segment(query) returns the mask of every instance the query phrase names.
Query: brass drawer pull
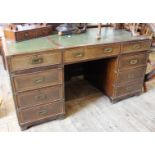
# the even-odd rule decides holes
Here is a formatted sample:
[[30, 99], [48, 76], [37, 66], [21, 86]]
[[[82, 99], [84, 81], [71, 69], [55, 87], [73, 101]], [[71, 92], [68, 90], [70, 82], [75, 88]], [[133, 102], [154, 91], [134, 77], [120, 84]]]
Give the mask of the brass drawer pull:
[[39, 64], [43, 63], [43, 57], [34, 56], [36, 57], [32, 58], [31, 64]]
[[33, 80], [34, 85], [35, 84], [39, 84], [44, 82], [45, 81], [44, 77], [40, 77]]
[[130, 91], [134, 88], [130, 86], [128, 87], [126, 87], [126, 91]]
[[141, 48], [140, 44], [137, 44], [133, 46], [133, 49], [140, 49]]
[[133, 79], [135, 77], [134, 74], [128, 74], [128, 79]]
[[138, 63], [138, 60], [136, 59], [132, 59], [134, 60], [130, 60], [130, 64], [133, 65]]
[[79, 58], [84, 57], [85, 53], [82, 51], [80, 52], [73, 52], [73, 57], [75, 58]]
[[44, 109], [44, 110], [39, 111], [39, 115], [45, 115], [49, 112], [48, 111]]
[[41, 94], [34, 96], [35, 100], [45, 100], [47, 98], [46, 94]]
[[113, 49], [111, 48], [105, 48], [104, 51], [109, 53], [113, 51]]

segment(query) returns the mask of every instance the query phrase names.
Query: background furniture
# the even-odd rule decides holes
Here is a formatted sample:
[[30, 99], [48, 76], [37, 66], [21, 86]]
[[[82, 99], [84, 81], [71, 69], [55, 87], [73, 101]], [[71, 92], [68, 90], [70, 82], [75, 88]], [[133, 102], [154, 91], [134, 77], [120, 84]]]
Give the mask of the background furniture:
[[[152, 44], [151, 42], [152, 49], [151, 47], [150, 52], [154, 52], [155, 48], [155, 25], [154, 23], [151, 23], [147, 24], [143, 24], [141, 28], [141, 34], [147, 36], [149, 36], [152, 40]], [[144, 90], [146, 93], [147, 89], [147, 85], [146, 83], [154, 79], [155, 79], [155, 61], [150, 59], [150, 57], [148, 60], [149, 70], [145, 76], [144, 85]]]
[[[65, 102], [64, 87], [66, 79], [66, 73], [70, 73], [69, 79], [75, 74], [83, 74], [86, 80], [88, 80], [102, 91], [114, 102], [131, 96], [140, 94], [142, 91], [144, 78], [148, 56], [148, 51], [150, 48], [150, 39], [146, 37], [136, 37], [131, 35], [131, 33], [123, 30], [115, 30], [112, 28], [103, 28], [100, 41], [96, 39], [97, 29], [90, 29], [85, 33], [77, 35], [65, 36], [52, 35], [50, 36], [17, 43], [5, 41], [4, 46], [4, 54], [7, 61], [7, 65], [10, 77], [14, 99], [19, 123], [22, 129], [25, 129], [33, 125], [65, 116]], [[76, 71], [81, 65], [83, 70]]]
[[2, 55], [2, 41], [0, 36], [0, 55]]
[[4, 34], [6, 38], [12, 40], [17, 41], [21, 41], [35, 38], [39, 37], [43, 37], [49, 35], [53, 32], [53, 28], [52, 25], [49, 25], [45, 23], [40, 23], [36, 24], [32, 23], [33, 24], [28, 23], [30, 24], [25, 23], [21, 24], [23, 23], [20, 23], [16, 24], [9, 24], [4, 27]]

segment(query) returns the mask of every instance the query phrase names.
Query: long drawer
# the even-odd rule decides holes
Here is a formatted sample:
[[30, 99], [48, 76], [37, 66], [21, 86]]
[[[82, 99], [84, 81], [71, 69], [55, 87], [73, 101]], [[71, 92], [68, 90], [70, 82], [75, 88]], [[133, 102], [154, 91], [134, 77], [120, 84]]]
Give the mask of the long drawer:
[[129, 53], [141, 51], [145, 51], [150, 49], [150, 41], [148, 40], [144, 41], [139, 41], [131, 42], [123, 43], [121, 47], [122, 54], [123, 53]]
[[115, 93], [115, 97], [123, 96], [134, 93], [135, 92], [137, 92], [141, 90], [142, 88], [142, 80], [139, 80], [137, 81], [123, 85], [115, 87], [114, 89]]
[[34, 107], [32, 108], [30, 108], [23, 110], [18, 111], [19, 121], [20, 119], [20, 124], [25, 123], [35, 122], [43, 119], [50, 118], [60, 115], [63, 115], [65, 113], [65, 109], [64, 104], [63, 102], [54, 102], [52, 103], [43, 105]]
[[122, 83], [128, 82], [138, 79], [143, 79], [144, 77], [145, 72], [146, 68], [147, 67], [141, 67], [134, 69], [130, 69], [118, 72], [117, 79], [116, 80], [117, 84]]
[[142, 53], [138, 54], [135, 54], [121, 55], [119, 59], [119, 70], [128, 69], [134, 67], [143, 66], [147, 64], [147, 61], [148, 57], [147, 53]]
[[62, 74], [62, 70], [61, 68], [57, 68], [55, 69], [51, 69], [43, 71], [35, 72], [27, 74], [22, 74], [17, 76], [13, 76], [12, 78], [12, 82], [14, 86], [14, 88], [13, 86], [15, 92], [19, 92], [23, 91], [30, 90], [43, 87], [48, 86], [56, 85], [58, 84], [62, 84], [63, 77]]
[[49, 27], [40, 28], [36, 29], [36, 35], [37, 37], [41, 37], [46, 36], [52, 33], [53, 30], [51, 26]]
[[34, 54], [22, 55], [18, 55], [10, 57], [9, 62], [8, 60], [9, 69], [11, 72], [21, 70], [33, 68], [45, 66], [60, 64], [62, 63], [62, 58], [60, 50], [59, 52], [49, 51], [50, 52], [43, 53], [43, 52], [39, 54]]
[[26, 40], [27, 39], [31, 39], [36, 37], [36, 32], [33, 30], [28, 30], [26, 31], [21, 31], [20, 33], [20, 31], [17, 33], [15, 33], [16, 37], [16, 40], [19, 41]]
[[83, 48], [83, 47], [78, 48], [74, 48], [70, 49], [64, 51], [64, 56], [63, 54], [64, 60], [65, 63], [77, 62], [85, 60], [97, 59], [110, 56], [116, 55], [120, 53], [120, 44], [111, 44], [109, 45], [104, 45], [92, 46]]
[[19, 108], [26, 108], [34, 106], [41, 104], [49, 103], [55, 101], [64, 99], [63, 98], [63, 89], [61, 85], [59, 85], [57, 86], [49, 87], [41, 89], [30, 91], [19, 93], [18, 94], [17, 96], [16, 94], [17, 106]]

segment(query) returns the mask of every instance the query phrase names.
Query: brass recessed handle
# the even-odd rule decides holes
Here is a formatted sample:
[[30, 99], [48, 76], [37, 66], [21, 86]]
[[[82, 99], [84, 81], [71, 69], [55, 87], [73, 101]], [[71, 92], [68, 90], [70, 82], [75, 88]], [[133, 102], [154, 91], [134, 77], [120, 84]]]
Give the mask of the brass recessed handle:
[[126, 91], [129, 91], [133, 89], [133, 86], [128, 86], [130, 87], [126, 87]]
[[39, 64], [43, 63], [43, 57], [34, 56], [31, 61], [31, 64]]
[[136, 59], [132, 59], [131, 61], [130, 59], [130, 64], [133, 65], [138, 63], [138, 60]]
[[35, 84], [39, 84], [44, 82], [45, 80], [45, 78], [43, 77], [39, 77], [33, 80], [34, 85]]
[[113, 49], [111, 48], [105, 48], [104, 50], [105, 52], [109, 52], [109, 53], [113, 51]]
[[40, 111], [39, 110], [39, 115], [45, 115], [49, 112], [48, 111], [44, 109]]
[[80, 51], [76, 52], [73, 52], [73, 57], [76, 58], [81, 58], [85, 56], [85, 55], [84, 51]]
[[46, 94], [41, 94], [34, 96], [35, 100], [45, 100], [47, 98]]
[[141, 48], [140, 44], [137, 44], [133, 46], [133, 49], [140, 49]]

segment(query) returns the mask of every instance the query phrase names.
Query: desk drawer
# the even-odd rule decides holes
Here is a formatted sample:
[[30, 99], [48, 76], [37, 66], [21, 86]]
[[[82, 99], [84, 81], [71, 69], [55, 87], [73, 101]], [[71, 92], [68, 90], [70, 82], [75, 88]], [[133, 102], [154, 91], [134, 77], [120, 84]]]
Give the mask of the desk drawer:
[[16, 34], [16, 40], [19, 41], [26, 40], [27, 39], [31, 39], [36, 37], [36, 32], [33, 30], [28, 30], [26, 31], [22, 32], [24, 31], [18, 32]]
[[129, 83], [127, 84], [129, 85], [126, 85], [115, 87], [115, 97], [117, 97], [125, 95], [132, 94], [132, 93], [140, 91], [142, 88], [142, 80], [140, 80], [135, 82]]
[[120, 44], [111, 44], [113, 45], [109, 44], [111, 45], [101, 45], [95, 46], [84, 48], [79, 48], [69, 49], [64, 52], [64, 62], [66, 63], [82, 61], [82, 60], [97, 59], [109, 56], [118, 55], [116, 54], [120, 53]]
[[147, 59], [148, 57], [147, 53], [144, 53], [140, 54], [134, 54], [130, 55], [132, 54], [126, 55], [121, 55], [119, 59], [119, 70], [127, 69], [130, 68], [139, 66], [143, 66], [147, 64]]
[[13, 82], [15, 91], [19, 92], [23, 91], [30, 90], [43, 87], [48, 86], [60, 84], [62, 84], [62, 77], [63, 79], [62, 73], [62, 69], [60, 68], [55, 68], [57, 69], [53, 69], [37, 72], [35, 72], [27, 74], [23, 74], [18, 76], [12, 77]]
[[52, 28], [50, 27], [46, 27], [42, 28], [36, 29], [37, 37], [41, 37], [46, 36], [52, 33]]
[[36, 54], [26, 55], [14, 56], [10, 57], [9, 66], [10, 71], [15, 71], [27, 69], [38, 67], [51, 65], [60, 64], [62, 63], [62, 59], [60, 51], [58, 52], [52, 52], [52, 51], [49, 53]]
[[59, 85], [57, 86], [44, 88], [36, 90], [24, 92], [22, 93], [20, 93], [16, 96], [17, 100], [17, 104], [18, 108], [26, 108], [41, 104], [48, 103], [55, 101], [60, 100], [63, 98], [63, 90], [61, 85]]
[[118, 71], [117, 83], [121, 83], [128, 82], [138, 79], [143, 79], [144, 77], [145, 72], [146, 68], [147, 67], [139, 67], [141, 68], [131, 69], [126, 70], [119, 72]]
[[55, 102], [48, 104], [35, 107], [26, 109], [24, 110], [19, 111], [18, 114], [21, 125], [23, 123], [34, 122], [42, 119], [55, 117], [56, 116], [64, 114], [65, 110], [64, 107], [64, 103], [62, 102]]
[[122, 53], [128, 53], [132, 52], [145, 51], [150, 49], [150, 45], [151, 45], [149, 40], [145, 41], [141, 41], [133, 42], [123, 43], [122, 46]]

